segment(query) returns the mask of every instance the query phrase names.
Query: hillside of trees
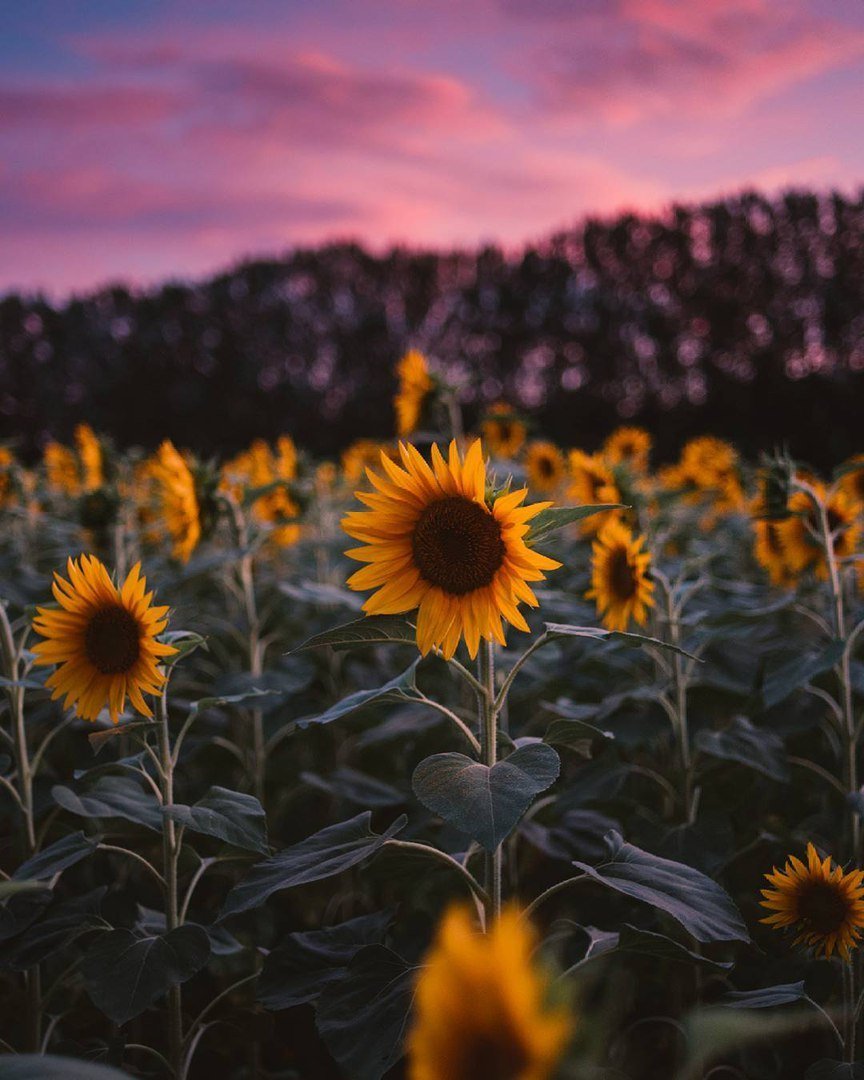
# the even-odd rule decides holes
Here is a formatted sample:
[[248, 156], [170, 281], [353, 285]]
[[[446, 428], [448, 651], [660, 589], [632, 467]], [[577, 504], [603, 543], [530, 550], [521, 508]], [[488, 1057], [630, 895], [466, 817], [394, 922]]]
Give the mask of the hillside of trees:
[[392, 251], [378, 257], [350, 244], [292, 251], [281, 260], [251, 262], [206, 281], [136, 291], [116, 286], [54, 306], [39, 297], [8, 295], [0, 301], [0, 440], [12, 440], [26, 453], [34, 453], [49, 435], [65, 439], [82, 418], [120, 443], [152, 446], [166, 435], [205, 454], [225, 454], [257, 437], [287, 432], [318, 454], [333, 454], [357, 436], [388, 437], [392, 432], [393, 365], [408, 345], [420, 347], [453, 381], [463, 381], [469, 414], [502, 396], [525, 409], [542, 432], [564, 444], [592, 448], [615, 423], [637, 422], [653, 429], [662, 454], [674, 451], [683, 439], [701, 431], [729, 436], [749, 452], [783, 443], [815, 463], [832, 462], [864, 447], [859, 428], [864, 389], [864, 190], [856, 197], [798, 192], [772, 199], [752, 192], [705, 205], [673, 207], [664, 214], [590, 220], [512, 255], [490, 246], [473, 252]]

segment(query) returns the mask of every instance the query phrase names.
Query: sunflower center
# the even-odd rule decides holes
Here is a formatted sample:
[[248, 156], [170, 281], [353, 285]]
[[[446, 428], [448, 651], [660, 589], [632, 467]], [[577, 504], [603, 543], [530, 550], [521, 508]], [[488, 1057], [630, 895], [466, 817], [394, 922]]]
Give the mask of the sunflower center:
[[618, 600], [625, 601], [633, 597], [637, 590], [637, 581], [626, 550], [618, 547], [610, 556], [608, 567], [608, 578], [610, 590]]
[[555, 471], [554, 464], [550, 457], [540, 458], [538, 464], [539, 472], [542, 477], [547, 478], [552, 477]]
[[453, 595], [463, 595], [490, 584], [503, 561], [505, 549], [500, 527], [494, 516], [481, 505], [461, 496], [450, 496], [433, 502], [424, 509], [416, 524], [412, 540], [414, 562], [423, 579]]
[[140, 636], [139, 625], [130, 612], [118, 604], [100, 609], [92, 617], [87, 627], [84, 644], [87, 657], [102, 674], [109, 675], [123, 674], [129, 671], [138, 659], [140, 652]]
[[464, 1038], [464, 1043], [458, 1056], [458, 1067], [451, 1080], [517, 1080], [525, 1075], [525, 1071], [530, 1062], [525, 1048], [515, 1036], [505, 1031], [498, 1030], [494, 1033], [474, 1032]]
[[809, 929], [821, 934], [835, 933], [842, 927], [849, 915], [849, 905], [843, 893], [833, 886], [825, 882], [813, 882], [802, 891], [798, 899], [798, 909], [801, 921], [807, 923]]

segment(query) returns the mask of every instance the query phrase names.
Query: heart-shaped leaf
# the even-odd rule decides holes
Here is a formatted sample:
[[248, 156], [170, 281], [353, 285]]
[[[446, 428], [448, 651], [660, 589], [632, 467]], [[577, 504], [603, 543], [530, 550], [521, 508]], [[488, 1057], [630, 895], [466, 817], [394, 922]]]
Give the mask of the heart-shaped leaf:
[[162, 935], [139, 936], [126, 929], [112, 930], [100, 936], [86, 954], [82, 966], [87, 990], [94, 1004], [115, 1023], [123, 1024], [137, 1016], [174, 986], [185, 982], [205, 966], [210, 955], [210, 938], [201, 926], [187, 924]]
[[415, 770], [412, 780], [413, 790], [423, 805], [491, 852], [511, 833], [537, 794], [548, 788], [558, 778], [561, 762], [553, 748], [543, 743], [535, 743], [521, 747], [491, 768], [459, 753], [436, 754], [422, 761]]
[[328, 878], [360, 863], [378, 851], [384, 843], [404, 827], [408, 819], [403, 815], [381, 835], [370, 830], [371, 812], [366, 811], [350, 819], [328, 827], [253, 867], [247, 877], [235, 886], [226, 899], [220, 919], [260, 906], [276, 891]]
[[88, 818], [121, 818], [155, 831], [161, 831], [162, 825], [161, 807], [152, 792], [145, 791], [133, 777], [126, 775], [105, 775], [100, 777], [84, 792], [79, 793], [63, 785], [55, 785], [52, 789], [52, 795], [57, 803], [71, 813]]
[[266, 817], [260, 802], [253, 796], [213, 785], [204, 797], [192, 806], [173, 804], [163, 808], [164, 814], [193, 831], [220, 839], [235, 846], [264, 854], [268, 852]]

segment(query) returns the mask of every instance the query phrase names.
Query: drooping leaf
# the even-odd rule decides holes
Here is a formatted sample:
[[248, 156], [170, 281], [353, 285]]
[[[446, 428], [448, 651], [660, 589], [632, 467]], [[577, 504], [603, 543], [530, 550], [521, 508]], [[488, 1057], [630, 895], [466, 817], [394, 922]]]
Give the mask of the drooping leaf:
[[379, 1080], [401, 1059], [412, 1004], [415, 969], [399, 956], [382, 945], [373, 944], [363, 948], [354, 956], [342, 978], [327, 985], [319, 998], [316, 1013], [317, 1028], [330, 1053], [352, 1080]]
[[330, 647], [337, 651], [372, 645], [399, 644], [416, 645], [416, 627], [401, 616], [391, 615], [379, 615], [358, 619], [312, 636], [292, 651], [296, 652], [326, 646]]
[[83, 832], [77, 832], [63, 837], [21, 864], [12, 875], [13, 881], [40, 880], [47, 879], [79, 862], [91, 854], [98, 846], [99, 838], [86, 836]]
[[677, 646], [649, 636], [636, 633], [617, 631], [612, 631], [597, 627], [583, 626], [573, 626], [565, 624], [551, 623], [546, 623], [545, 627], [550, 641], [574, 637], [591, 639], [597, 641], [611, 641], [618, 642], [631, 647], [643, 647], [647, 645], [677, 653], [693, 660], [699, 659]]
[[698, 941], [705, 942], [736, 940], [749, 941], [747, 929], [734, 903], [722, 887], [700, 872], [686, 865], [653, 855], [624, 841], [616, 831], [606, 837], [612, 859], [595, 868], [577, 861], [573, 864], [595, 881], [618, 892], [648, 904], [668, 914], [677, 921]]
[[366, 811], [350, 819], [328, 827], [254, 866], [248, 875], [232, 889], [225, 902], [220, 919], [260, 906], [274, 892], [331, 877], [362, 862], [374, 854], [407, 823], [407, 818], [403, 815], [381, 835], [370, 829], [371, 811]]
[[155, 831], [161, 831], [162, 825], [161, 808], [154, 794], [143, 789], [133, 777], [126, 775], [105, 775], [100, 777], [81, 794], [63, 785], [52, 786], [52, 796], [58, 804], [71, 813], [88, 818], [121, 818]]
[[606, 850], [603, 838], [610, 830], [620, 829], [619, 822], [597, 811], [588, 809], [575, 809], [567, 812], [553, 825], [547, 826], [533, 819], [522, 824], [520, 831], [522, 837], [549, 857], [571, 864], [574, 859], [595, 860], [603, 857]]
[[725, 994], [720, 1000], [721, 1004], [730, 1008], [749, 1009], [757, 1009], [768, 1008], [808, 1000], [804, 982], [781, 984], [775, 986], [748, 991], [731, 991]]
[[831, 670], [841, 659], [845, 646], [843, 641], [834, 640], [821, 652], [801, 657], [794, 657], [766, 677], [762, 690], [762, 707], [767, 710], [783, 702], [795, 691], [807, 684], [810, 680]]
[[[579, 751], [585, 757], [590, 757], [590, 747], [593, 740], [614, 741], [615, 737], [613, 732], [601, 729], [580, 719], [557, 718], [550, 723], [543, 738], [545, 743], [562, 746]], [[587, 741], [588, 747], [588, 753], [583, 753], [584, 745]]]
[[192, 702], [189, 709], [189, 716], [195, 715], [207, 709], [246, 704], [253, 699], [272, 696], [275, 691], [268, 689], [261, 689], [256, 687], [240, 693], [220, 696], [205, 697]]
[[724, 730], [718, 731], [702, 730], [696, 736], [696, 746], [700, 751], [713, 757], [742, 764], [780, 782], [788, 781], [789, 773], [783, 740], [774, 732], [756, 727], [745, 716], [736, 716]]
[[650, 957], [655, 960], [666, 960], [698, 965], [717, 970], [730, 970], [734, 965], [732, 961], [720, 961], [709, 958], [688, 948], [683, 944], [663, 934], [653, 932], [625, 923], [621, 929], [618, 944], [618, 950]]
[[408, 669], [382, 686], [373, 689], [357, 691], [342, 699], [320, 715], [296, 720], [297, 728], [304, 729], [312, 725], [327, 724], [347, 716], [364, 707], [387, 702], [403, 702], [417, 700], [415, 681], [416, 668], [419, 661], [419, 657]]
[[519, 748], [507, 758], [489, 767], [459, 753], [436, 754], [422, 761], [414, 771], [412, 783], [415, 794], [426, 807], [491, 852], [510, 834], [537, 794], [546, 789], [558, 778], [561, 762], [554, 750], [544, 743], [534, 743]]
[[259, 800], [250, 795], [213, 785], [203, 797], [191, 806], [176, 804], [163, 807], [163, 813], [192, 831], [220, 839], [234, 846], [264, 854], [268, 852], [266, 816]]
[[268, 1009], [283, 1009], [314, 1001], [327, 986], [343, 977], [350, 961], [364, 946], [381, 943], [393, 914], [389, 912], [380, 912], [358, 917], [340, 924], [319, 930], [293, 933], [267, 955], [257, 984], [259, 1001]]
[[84, 957], [82, 969], [88, 993], [95, 1005], [116, 1024], [123, 1024], [139, 1015], [172, 987], [188, 980], [205, 966], [210, 955], [210, 940], [205, 930], [194, 924], [186, 924], [165, 934], [140, 936], [127, 929], [110, 930], [97, 939]]
[[50, 954], [73, 938], [85, 932], [103, 925], [98, 916], [102, 898], [107, 890], [107, 886], [101, 886], [83, 895], [64, 900], [54, 900], [44, 913], [0, 951], [0, 961], [4, 967], [16, 971], [23, 971], [38, 964]]
[[551, 507], [542, 511], [531, 521], [529, 531], [526, 538], [532, 542], [569, 525], [599, 513], [628, 508], [623, 504], [592, 504], [578, 507]]

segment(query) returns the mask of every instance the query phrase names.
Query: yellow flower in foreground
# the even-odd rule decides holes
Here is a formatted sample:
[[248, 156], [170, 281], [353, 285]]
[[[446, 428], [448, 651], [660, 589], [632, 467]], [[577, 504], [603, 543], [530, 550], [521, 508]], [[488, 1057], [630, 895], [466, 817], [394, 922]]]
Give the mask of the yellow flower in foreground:
[[477, 654], [480, 638], [505, 644], [501, 617], [522, 631], [529, 629], [517, 605], [539, 605], [528, 583], [545, 579], [544, 571], [558, 568], [561, 564], [531, 549], [525, 542], [530, 520], [551, 504], [545, 502], [522, 507], [528, 489], [505, 493], [489, 504], [486, 497], [486, 468], [479, 439], [474, 442], [462, 462], [455, 440], [450, 444], [448, 461], [433, 444], [431, 467], [412, 444], [400, 444], [401, 468], [381, 453], [382, 476], [369, 469], [368, 476], [376, 491], [355, 493], [369, 510], [350, 512], [341, 522], [346, 533], [366, 545], [345, 552], [352, 558], [369, 564], [349, 577], [348, 586], [355, 590], [377, 590], [363, 605], [369, 615], [417, 612], [417, 644], [424, 655], [437, 646], [450, 659], [463, 636], [472, 659]]
[[565, 476], [565, 459], [560, 450], [553, 443], [546, 441], [536, 441], [528, 445], [525, 456], [525, 464], [528, 480], [532, 487], [541, 492], [548, 493], [554, 492], [561, 484]]
[[648, 469], [652, 440], [650, 434], [642, 428], [631, 426], [624, 426], [615, 430], [605, 441], [602, 448], [602, 454], [611, 465], [626, 464], [637, 473], [645, 473]]
[[780, 930], [793, 927], [798, 933], [794, 943], [810, 946], [827, 958], [836, 950], [848, 962], [851, 949], [857, 947], [864, 921], [864, 872], [856, 869], [845, 874], [839, 865], [832, 869], [830, 856], [821, 861], [813, 844], [807, 843], [807, 865], [794, 856], [790, 856], [783, 871], [774, 870], [764, 876], [774, 888], [761, 890], [764, 899], [759, 903], [773, 913], [760, 921]]
[[545, 1001], [548, 989], [546, 977], [532, 963], [535, 934], [515, 909], [506, 909], [487, 935], [477, 932], [467, 909], [455, 906], [445, 915], [416, 985], [414, 1023], [407, 1039], [408, 1079], [418, 1080], [550, 1080], [573, 1032], [573, 1020], [566, 1010], [549, 1008]]
[[397, 433], [401, 437], [409, 435], [418, 427], [421, 417], [426, 396], [433, 387], [433, 381], [429, 375], [426, 360], [422, 353], [412, 349], [404, 355], [397, 365], [397, 374], [399, 381], [399, 386], [394, 399]]
[[174, 557], [183, 563], [187, 562], [198, 543], [201, 535], [201, 519], [194, 476], [187, 462], [170, 441], [166, 440], [160, 446], [151, 464], [150, 474], [158, 483], [158, 497], [164, 521], [171, 539]]
[[653, 596], [654, 584], [649, 578], [650, 554], [642, 550], [645, 539], [643, 535], [634, 539], [630, 530], [620, 522], [612, 520], [604, 525], [593, 545], [592, 572], [592, 588], [585, 594], [588, 599], [594, 598], [605, 628], [624, 632], [632, 620], [641, 625], [645, 625], [648, 609], [654, 606]]
[[119, 590], [103, 564], [94, 556], [82, 555], [78, 561], [67, 560], [68, 581], [56, 573], [52, 592], [61, 608], [40, 607], [32, 626], [45, 640], [33, 646], [38, 665], [58, 664], [57, 669], [45, 683], [53, 691], [52, 700], [65, 696], [64, 707], [74, 706], [78, 716], [94, 721], [106, 705], [115, 724], [128, 696], [135, 708], [149, 719], [153, 714], [142, 695], [160, 693], [166, 677], [157, 667], [160, 658], [171, 656], [178, 650], [155, 639], [166, 628], [168, 607], [153, 606], [138, 564], [134, 566]]
[[74, 437], [82, 467], [83, 485], [85, 491], [92, 491], [101, 487], [104, 481], [103, 452], [100, 442], [89, 424], [77, 424], [74, 433]]
[[507, 459], [514, 459], [525, 442], [527, 434], [526, 426], [514, 413], [514, 409], [505, 402], [499, 402], [490, 408], [482, 424], [483, 438], [492, 456]]

